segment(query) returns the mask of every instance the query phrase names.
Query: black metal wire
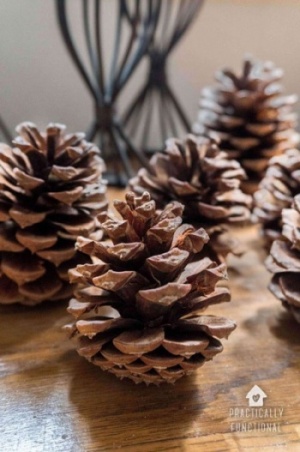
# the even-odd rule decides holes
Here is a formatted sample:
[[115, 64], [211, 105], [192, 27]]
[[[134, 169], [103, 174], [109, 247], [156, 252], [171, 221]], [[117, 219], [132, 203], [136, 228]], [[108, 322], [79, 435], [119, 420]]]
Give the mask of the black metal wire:
[[[174, 91], [170, 86], [168, 78], [168, 62], [170, 55], [197, 16], [205, 0], [164, 0], [162, 3], [160, 17], [152, 43], [147, 53], [149, 62], [149, 70], [147, 80], [126, 110], [123, 117], [123, 121], [132, 138], [139, 147], [140, 145], [145, 152], [154, 152], [161, 149], [164, 145], [165, 140], [171, 135], [179, 135], [183, 131], [185, 132], [190, 130], [190, 122]], [[158, 110], [160, 133], [161, 137], [159, 144], [155, 146], [151, 141], [153, 134], [151, 128], [154, 122], [150, 119], [156, 116]], [[156, 101], [154, 101], [153, 93], [156, 93]]]
[[90, 78], [79, 55], [69, 29], [69, 24], [67, 18], [66, 4], [66, 0], [56, 0], [57, 14], [59, 24], [62, 35], [63, 38], [68, 51], [78, 71], [83, 79], [89, 90], [93, 98], [97, 98], [97, 91]]
[[[112, 171], [109, 182], [115, 185], [123, 185], [133, 173], [130, 156], [137, 158], [140, 163], [147, 166], [148, 162], [142, 151], [135, 147], [125, 131], [120, 117], [117, 112], [116, 103], [121, 93], [141, 60], [147, 52], [152, 41], [158, 22], [161, 9], [162, 0], [147, 0], [146, 8], [141, 9], [141, 0], [115, 0], [118, 8], [115, 28], [112, 33], [114, 37], [114, 50], [109, 61], [105, 61], [103, 53], [103, 36], [112, 31], [103, 26], [105, 13], [102, 0], [81, 0], [84, 37], [88, 59], [87, 65], [77, 45], [69, 23], [72, 13], [66, 8], [74, 5], [74, 1], [69, 0], [55, 0], [58, 22], [63, 40], [76, 68], [83, 80], [92, 97], [94, 104], [94, 118], [87, 132], [87, 139], [93, 140], [98, 137], [104, 158], [108, 166]], [[118, 167], [120, 163], [123, 169], [122, 175]], [[134, 6], [130, 9], [130, 4]]]

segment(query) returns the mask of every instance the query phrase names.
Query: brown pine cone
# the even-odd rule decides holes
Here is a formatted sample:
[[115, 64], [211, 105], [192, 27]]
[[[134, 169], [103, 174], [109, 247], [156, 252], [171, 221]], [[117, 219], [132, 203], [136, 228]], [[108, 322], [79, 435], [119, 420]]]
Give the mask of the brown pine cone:
[[268, 244], [271, 245], [274, 240], [280, 238], [282, 226], [281, 219], [282, 209], [291, 207], [294, 196], [300, 193], [300, 151], [297, 149], [290, 149], [283, 154], [272, 158], [267, 169], [266, 174], [260, 184], [259, 189], [254, 195], [254, 214], [256, 218], [263, 226], [263, 232]]
[[78, 353], [93, 363], [121, 378], [127, 377], [136, 382], [155, 383], [172, 382], [196, 369], [222, 351], [221, 339], [228, 336], [236, 327], [233, 322], [224, 318], [203, 314], [203, 310], [210, 305], [231, 300], [229, 290], [216, 284], [226, 276], [226, 264], [217, 264], [201, 254], [204, 244], [210, 239], [204, 229], [197, 229], [187, 224], [182, 224], [183, 206], [177, 202], [170, 203], [161, 211], [156, 210], [156, 204], [146, 192], [140, 197], [128, 192], [125, 201], [115, 201], [115, 207], [121, 218], [101, 216], [102, 227], [110, 238], [110, 242], [79, 239], [77, 245], [80, 250], [93, 258], [93, 264], [80, 265], [69, 272], [71, 282], [80, 284], [67, 310], [76, 318], [75, 323], [65, 327], [77, 343]]
[[266, 267], [274, 275], [269, 286], [270, 291], [281, 301], [285, 307], [291, 311], [300, 324], [300, 195], [296, 195], [292, 208], [282, 210], [282, 221], [283, 225], [282, 234], [282, 239], [274, 241], [269, 256], [266, 261]]
[[270, 158], [281, 154], [286, 150], [294, 147], [299, 141], [299, 134], [294, 130], [297, 123], [297, 114], [292, 110], [297, 99], [296, 95], [282, 96], [283, 88], [280, 82], [283, 74], [282, 70], [276, 67], [270, 62], [261, 62], [246, 58], [243, 65], [242, 75], [238, 75], [231, 70], [226, 69], [219, 71], [216, 75], [217, 85], [205, 88], [201, 95], [198, 119], [193, 129], [196, 134], [207, 135], [219, 139], [221, 148], [227, 152], [230, 158], [238, 160], [247, 173], [248, 179], [242, 183], [242, 190], [252, 195], [257, 189], [258, 185], [264, 174]]
[[234, 252], [237, 243], [231, 238], [225, 237], [225, 224], [238, 224], [248, 221], [250, 217], [251, 197], [241, 192], [240, 188], [240, 181], [246, 176], [238, 161], [228, 159], [226, 154], [220, 150], [215, 142], [207, 138], [188, 135], [185, 140], [171, 139], [167, 140], [165, 152], [158, 152], [150, 159], [150, 169], [141, 168], [137, 176], [129, 181], [130, 188], [139, 195], [145, 190], [149, 192], [159, 208], [163, 208], [166, 204], [173, 200], [181, 202], [184, 206], [184, 221], [206, 228], [211, 239], [209, 245], [212, 252], [211, 256], [213, 260], [222, 260], [230, 251]]
[[84, 134], [79, 133], [65, 135], [65, 126], [58, 124], [49, 124], [45, 132], [40, 132], [34, 124], [27, 122], [19, 125], [16, 130], [19, 135], [13, 142], [14, 148], [1, 143], [0, 150], [0, 303], [8, 304], [18, 302], [28, 305], [34, 305], [45, 300], [56, 300], [69, 299], [72, 295], [73, 288], [68, 281], [68, 269], [81, 262], [86, 262], [87, 258], [75, 250], [75, 241], [79, 235], [89, 235], [95, 231], [97, 214], [107, 209], [107, 203], [105, 195], [106, 188], [101, 179], [103, 161], [99, 156], [98, 148], [84, 140]]

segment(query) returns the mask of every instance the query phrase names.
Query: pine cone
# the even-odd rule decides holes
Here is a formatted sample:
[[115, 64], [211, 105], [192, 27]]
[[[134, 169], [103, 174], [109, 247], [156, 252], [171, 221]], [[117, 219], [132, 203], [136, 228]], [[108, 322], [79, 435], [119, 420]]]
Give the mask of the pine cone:
[[216, 143], [209, 139], [201, 137], [197, 138], [189, 134], [184, 141], [176, 139], [168, 139], [164, 153], [158, 152], [150, 159], [150, 170], [143, 168], [139, 171], [137, 176], [129, 181], [130, 188], [140, 196], [144, 190], [148, 190], [159, 208], [163, 208], [166, 204], [173, 200], [180, 202], [184, 205], [184, 221], [205, 228], [211, 239], [209, 243], [212, 259], [220, 261], [230, 252], [234, 252], [237, 243], [231, 238], [225, 237], [225, 224], [238, 224], [249, 220], [250, 216], [251, 197], [242, 193], [239, 188], [241, 180], [246, 176], [238, 161], [230, 160], [224, 152], [220, 151]]
[[74, 245], [78, 235], [87, 235], [95, 231], [97, 214], [107, 208], [107, 202], [105, 196], [105, 186], [101, 180], [103, 162], [99, 155], [99, 150], [92, 144], [84, 140], [84, 133], [65, 135], [65, 126], [58, 124], [49, 124], [45, 133], [41, 133], [33, 123], [22, 123], [16, 129], [19, 135], [13, 142], [13, 148], [1, 143], [0, 147], [0, 303], [8, 304], [18, 302], [28, 305], [34, 305], [45, 300], [55, 300], [70, 299], [73, 290], [68, 281], [68, 269], [80, 262], [86, 262], [87, 258], [76, 251]]
[[280, 238], [282, 226], [281, 219], [282, 209], [291, 207], [294, 196], [300, 193], [300, 151], [296, 149], [290, 149], [280, 156], [273, 157], [270, 161], [266, 174], [260, 184], [259, 189], [254, 196], [254, 204], [255, 202], [254, 214], [257, 219], [263, 226], [263, 231], [269, 245], [276, 239]]
[[269, 256], [266, 261], [266, 267], [274, 275], [269, 286], [270, 291], [280, 300], [286, 308], [290, 310], [300, 324], [300, 195], [296, 195], [292, 208], [282, 210], [282, 221], [283, 225], [282, 234], [282, 239], [274, 241]]
[[296, 95], [282, 96], [283, 88], [279, 82], [283, 74], [282, 69], [276, 68], [272, 62], [260, 62], [245, 58], [241, 76], [226, 68], [216, 74], [217, 86], [208, 87], [203, 90], [200, 102], [200, 109], [197, 122], [193, 128], [195, 133], [204, 134], [219, 139], [221, 148], [227, 152], [230, 158], [238, 160], [247, 173], [248, 179], [242, 183], [242, 190], [252, 195], [257, 189], [258, 185], [264, 174], [270, 158], [281, 154], [286, 150], [294, 147], [299, 141], [299, 135], [295, 130], [298, 115], [292, 110], [297, 99]]
[[183, 206], [177, 202], [170, 203], [161, 211], [156, 210], [155, 203], [146, 192], [139, 198], [132, 193], [126, 194], [126, 202], [115, 201], [114, 205], [122, 219], [101, 216], [102, 226], [112, 242], [99, 242], [81, 238], [77, 243], [80, 250], [94, 258], [93, 264], [80, 265], [69, 273], [72, 282], [81, 284], [75, 293], [75, 298], [71, 300], [68, 310], [75, 318], [75, 323], [66, 327], [71, 337], [75, 338], [78, 344], [78, 353], [102, 368], [121, 378], [128, 377], [137, 383], [142, 382], [159, 384], [165, 381], [172, 382], [199, 367], [222, 351], [221, 339], [228, 336], [236, 327], [233, 322], [224, 318], [200, 314], [209, 305], [229, 301], [231, 296], [227, 288], [215, 286], [226, 276], [226, 264], [217, 264], [201, 254], [204, 244], [210, 239], [203, 228], [198, 230], [187, 224], [182, 224]]

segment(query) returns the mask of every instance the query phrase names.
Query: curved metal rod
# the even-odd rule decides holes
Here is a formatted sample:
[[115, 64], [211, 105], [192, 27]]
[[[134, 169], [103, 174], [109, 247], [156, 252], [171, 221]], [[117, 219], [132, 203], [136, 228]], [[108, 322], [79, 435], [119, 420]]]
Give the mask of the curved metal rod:
[[126, 145], [138, 159], [143, 166], [150, 169], [148, 160], [145, 156], [143, 152], [139, 149], [135, 147], [126, 134], [121, 126], [122, 125], [116, 124], [116, 126], [115, 127], [123, 141]]
[[141, 102], [145, 97], [148, 91], [148, 87], [146, 84], [143, 89], [136, 95], [132, 103], [129, 107], [124, 116], [123, 119], [124, 124], [128, 124], [128, 122], [132, 120], [132, 115], [135, 111], [141, 104]]
[[172, 104], [174, 105], [175, 109], [177, 112], [180, 119], [187, 131], [190, 129], [190, 121], [188, 120], [184, 111], [172, 90], [170, 87], [171, 86], [166, 85], [165, 90], [166, 88], [166, 93]]
[[[168, 57], [199, 13], [205, 0], [166, 0], [162, 3], [159, 23], [156, 27], [156, 32], [148, 51], [149, 63], [149, 72], [147, 81], [137, 94], [128, 108], [125, 112], [123, 118], [124, 123], [135, 138], [138, 138], [144, 150], [147, 142], [151, 141], [151, 136], [149, 132], [151, 125], [151, 117], [155, 115], [158, 107], [160, 119], [160, 133], [163, 138], [162, 143], [170, 134], [177, 135], [181, 129], [186, 131], [190, 130], [190, 122], [184, 110], [168, 82], [167, 71]], [[158, 96], [152, 96], [155, 91]], [[139, 139], [141, 135], [144, 139]]]
[[[88, 57], [88, 65], [85, 65], [85, 61], [76, 44], [76, 40], [67, 20], [67, 0], [55, 0], [59, 27], [67, 49], [77, 69], [89, 90], [95, 103], [95, 115], [87, 134], [87, 139], [94, 139], [99, 136], [100, 141], [104, 148], [103, 153], [117, 172], [116, 161], [121, 164], [127, 178], [132, 175], [132, 168], [128, 155], [130, 151], [143, 165], [147, 166], [148, 162], [142, 151], [135, 147], [123, 129], [123, 125], [115, 110], [116, 100], [153, 41], [153, 37], [158, 23], [162, 0], [135, 0], [131, 9], [128, 0], [118, 0], [118, 14], [114, 32], [114, 48], [109, 62], [108, 75], [105, 71], [105, 63], [103, 55], [103, 45], [102, 41], [104, 30], [100, 23], [103, 18], [103, 0], [81, 0], [81, 9], [85, 44]], [[125, 179], [121, 174], [114, 179], [119, 184]], [[129, 33], [125, 35], [124, 30], [125, 25], [130, 26]], [[126, 37], [125, 44], [122, 40]], [[113, 158], [117, 155], [119, 159]]]
[[119, 141], [117, 132], [119, 132], [118, 129], [114, 128], [110, 130], [109, 134], [115, 147], [118, 151], [118, 153], [121, 159], [121, 161], [127, 177], [129, 179], [133, 176], [133, 172], [127, 156], [126, 150], [124, 148], [123, 143], [120, 143]]
[[148, 48], [152, 40], [153, 35], [155, 32], [159, 17], [161, 4], [161, 0], [152, 0], [155, 2], [154, 7], [151, 1], [148, 2], [148, 9], [147, 18], [142, 21], [142, 30], [140, 33], [144, 38], [138, 40], [138, 47], [136, 51], [127, 62], [118, 75], [118, 82], [115, 93], [114, 98], [115, 99], [128, 81], [134, 71], [144, 55]]
[[165, 105], [164, 103], [165, 101], [163, 93], [163, 91], [161, 88], [159, 95], [160, 93], [160, 99], [159, 112], [160, 116], [161, 136], [161, 142], [163, 146], [167, 136], [167, 125], [165, 119]]
[[84, 32], [86, 43], [88, 54], [90, 61], [91, 66], [96, 74], [97, 68], [95, 60], [95, 56], [93, 52], [92, 41], [89, 25], [89, 7], [90, 3], [89, 2], [85, 0], [81, 0], [82, 4], [83, 18], [83, 22]]
[[152, 114], [152, 110], [154, 109], [155, 95], [155, 90], [151, 89], [148, 94], [148, 111], [146, 111], [146, 116], [144, 122], [144, 126], [142, 130], [142, 149], [145, 149], [148, 139], [151, 128], [151, 123], [153, 115]]
[[85, 69], [83, 64], [77, 52], [69, 31], [69, 27], [66, 15], [66, 0], [56, 0], [57, 15], [60, 27], [59, 27], [65, 43], [70, 54], [80, 74], [94, 99], [97, 99], [97, 91]]
[[191, 0], [192, 5], [187, 5], [186, 10], [181, 13], [181, 21], [178, 21], [178, 25], [174, 27], [175, 32], [166, 49], [166, 52], [170, 53], [178, 43], [189, 27], [192, 23], [197, 17], [204, 2], [204, 0]]
[[166, 119], [169, 124], [170, 134], [171, 136], [176, 137], [178, 133], [175, 120], [173, 117], [173, 113], [174, 113], [171, 107], [171, 104], [168, 92], [165, 86], [163, 90], [163, 95], [166, 107], [165, 110], [164, 109]]
[[[197, 17], [204, 2], [204, 0], [180, 0], [177, 4], [172, 0], [165, 0], [164, 6], [162, 8], [160, 34], [154, 37], [153, 47], [162, 55], [166, 55], [170, 53], [178, 43], [190, 25]], [[171, 12], [171, 8], [177, 9], [172, 16]]]
[[105, 84], [103, 67], [102, 56], [102, 42], [100, 26], [101, 14], [101, 0], [94, 0], [95, 12], [94, 18], [95, 22], [95, 34], [96, 50], [97, 60], [96, 58], [97, 64], [96, 73], [100, 90], [103, 93], [105, 89]]
[[116, 29], [116, 33], [115, 37], [113, 55], [111, 63], [108, 88], [106, 93], [107, 101], [112, 102], [115, 92], [115, 88], [116, 80], [115, 82], [116, 74], [116, 69], [119, 56], [120, 48], [122, 33], [122, 20], [124, 13], [124, 9], [122, 6], [122, 2], [120, 2], [119, 8], [119, 12]]
[[160, 17], [161, 27], [162, 32], [160, 33], [159, 38], [155, 35], [154, 34], [153, 45], [155, 42], [155, 46], [156, 48], [159, 44], [160, 46], [160, 51], [163, 51], [164, 43], [168, 36], [170, 24], [170, 20], [172, 8], [172, 3], [168, 0], [163, 3], [161, 15]]

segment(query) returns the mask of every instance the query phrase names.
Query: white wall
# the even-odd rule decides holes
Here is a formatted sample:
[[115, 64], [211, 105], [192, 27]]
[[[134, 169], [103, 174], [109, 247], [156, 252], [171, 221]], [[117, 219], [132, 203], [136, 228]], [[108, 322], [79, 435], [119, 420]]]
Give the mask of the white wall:
[[[50, 121], [65, 122], [71, 130], [85, 129], [92, 115], [92, 103], [69, 59], [57, 29], [54, 8], [54, 0], [0, 0], [0, 111], [11, 129], [21, 121], [26, 119], [36, 121], [40, 126]], [[300, 94], [300, 0], [206, 0], [202, 12], [190, 32], [181, 43], [172, 59], [170, 75], [182, 101], [192, 118], [196, 115], [197, 99], [202, 86], [211, 83], [214, 71], [224, 65], [238, 67], [244, 53], [249, 52], [263, 59], [271, 59], [286, 70], [285, 80], [286, 90]], [[126, 97], [131, 96], [136, 84], [131, 83]], [[79, 34], [79, 16], [76, 21]], [[110, 4], [115, 0], [106, 0]]]

